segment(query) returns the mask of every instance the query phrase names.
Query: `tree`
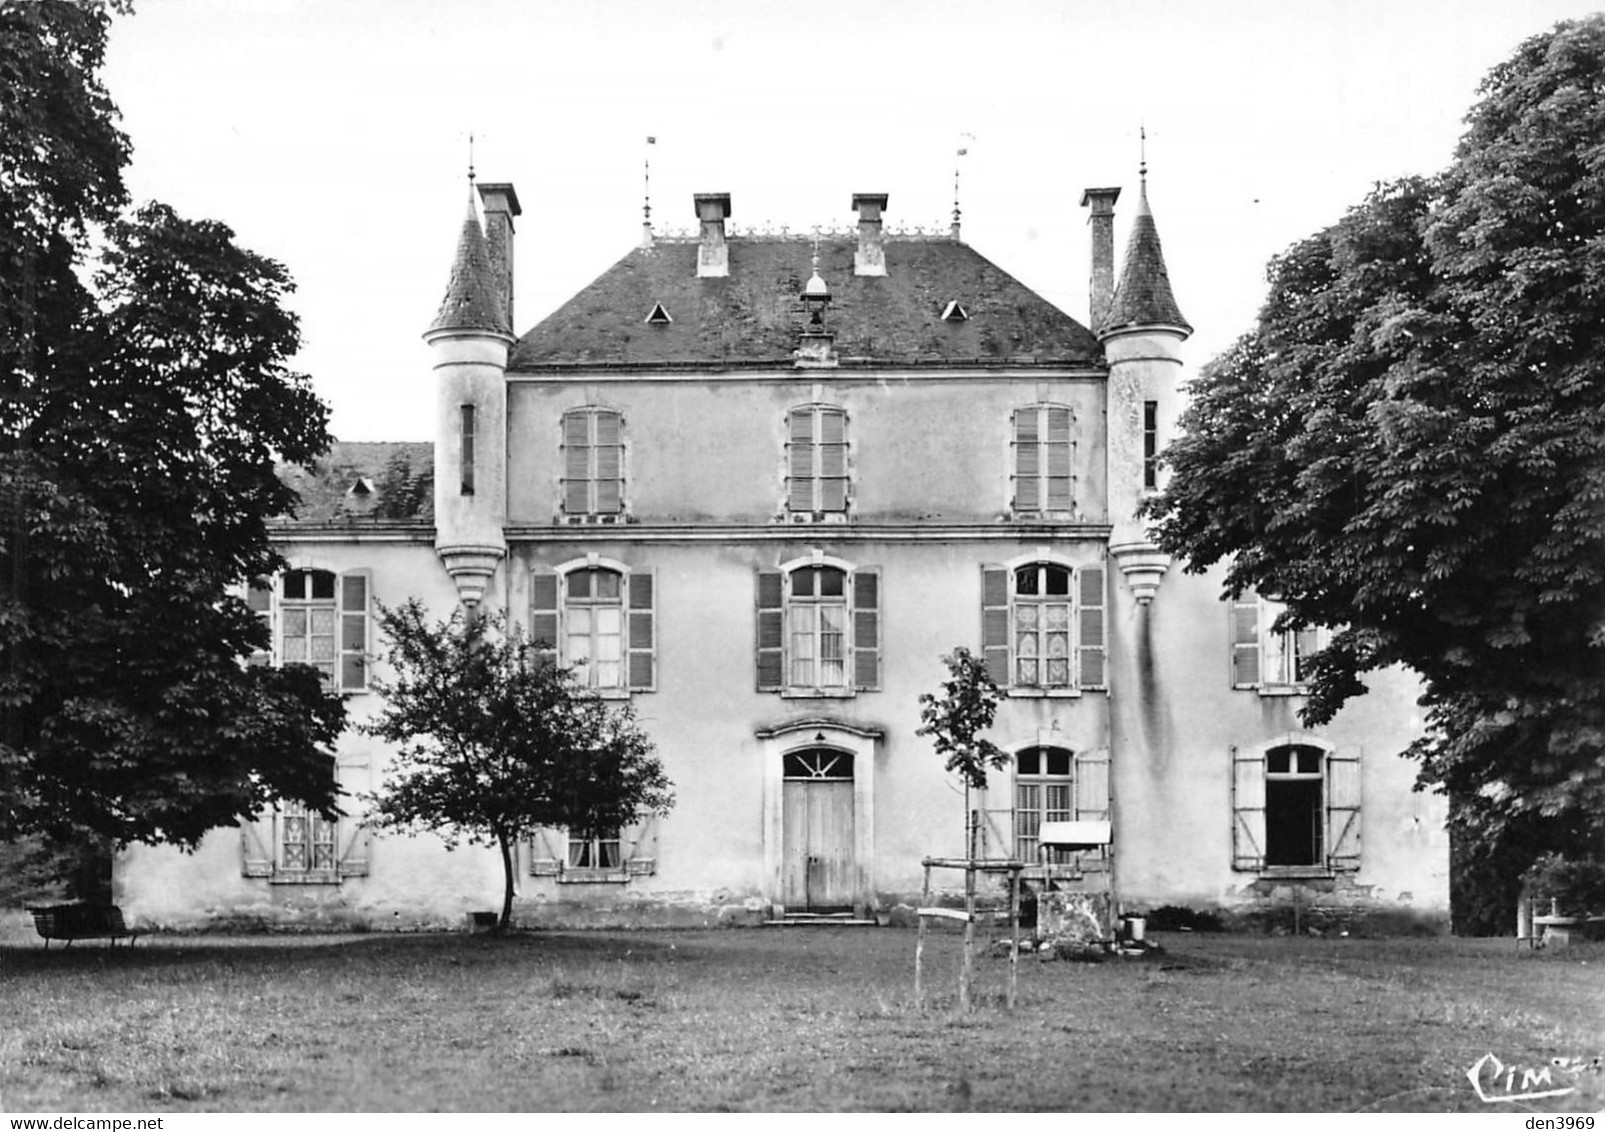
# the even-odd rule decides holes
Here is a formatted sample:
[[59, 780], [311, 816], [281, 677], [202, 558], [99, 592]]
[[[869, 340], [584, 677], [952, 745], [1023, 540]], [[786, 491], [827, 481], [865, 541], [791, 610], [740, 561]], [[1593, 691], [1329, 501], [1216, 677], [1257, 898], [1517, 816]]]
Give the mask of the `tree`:
[[1337, 223], [1292, 247], [1270, 265], [1270, 292], [1255, 327], [1193, 382], [1182, 435], [1166, 452], [1170, 483], [1147, 507], [1161, 545], [1197, 572], [1226, 559], [1229, 592], [1252, 588], [1287, 602], [1282, 628], [1337, 626], [1330, 646], [1315, 658], [1306, 723], [1322, 724], [1363, 687], [1366, 672], [1406, 664], [1424, 678], [1428, 733], [1409, 752], [1421, 761], [1420, 782], [1450, 792], [1458, 831], [1498, 858], [1501, 845], [1599, 855], [1605, 840], [1605, 358], [1605, 16], [1593, 16], [1530, 39], [1485, 78], [1452, 165], [1440, 175], [1383, 186]]
[[393, 679], [375, 681], [385, 706], [365, 729], [395, 746], [395, 771], [374, 798], [373, 824], [409, 832], [434, 831], [453, 844], [459, 839], [500, 848], [506, 886], [498, 927], [504, 931], [510, 922], [514, 887], [513, 846], [542, 827], [563, 827], [580, 836], [601, 836], [655, 813], [666, 813], [672, 804], [671, 786], [628, 702], [611, 703], [579, 684], [572, 670], [541, 661], [525, 635], [501, 616], [457, 610], [447, 622], [428, 623], [421, 605], [415, 600], [381, 613]]
[[267, 644], [267, 631], [241, 598], [247, 581], [283, 565], [268, 543], [268, 519], [293, 512], [296, 497], [274, 474], [277, 459], [306, 463], [328, 448], [327, 409], [285, 362], [300, 346], [296, 321], [281, 305], [294, 287], [282, 266], [237, 247], [225, 225], [185, 220], [158, 203], [127, 213], [120, 173], [129, 151], [98, 75], [109, 17], [104, 8], [48, 1], [0, 4], [0, 256], [0, 382], [0, 711], [0, 842], [32, 835], [193, 844], [210, 829], [249, 818], [273, 797], [298, 800], [332, 815], [336, 792], [328, 750], [344, 723], [344, 706], [309, 669], [249, 668], [243, 660]]
[[982, 661], [962, 646], [941, 658], [949, 671], [940, 696], [921, 693], [921, 723], [915, 734], [933, 738], [937, 753], [944, 756], [946, 770], [958, 773], [965, 787], [965, 857], [974, 858], [975, 818], [970, 805], [970, 792], [986, 789], [988, 770], [1007, 766], [1008, 755], [981, 734], [992, 725], [1001, 694]]

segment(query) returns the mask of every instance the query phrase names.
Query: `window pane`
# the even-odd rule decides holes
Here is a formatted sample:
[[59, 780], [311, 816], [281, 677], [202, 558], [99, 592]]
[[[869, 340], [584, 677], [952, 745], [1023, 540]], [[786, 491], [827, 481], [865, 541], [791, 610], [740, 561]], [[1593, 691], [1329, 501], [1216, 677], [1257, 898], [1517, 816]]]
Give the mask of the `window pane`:
[[295, 637], [305, 637], [307, 630], [307, 611], [303, 609], [284, 609], [282, 613], [282, 619], [283, 633], [286, 638]]
[[326, 571], [312, 571], [311, 576], [311, 597], [315, 600], [333, 600], [335, 596], [335, 575]]
[[820, 568], [820, 582], [819, 595], [824, 596], [843, 597], [845, 590], [845, 572], [832, 568]]
[[816, 568], [809, 567], [796, 570], [792, 575], [792, 596], [797, 597], [809, 597], [814, 595], [815, 591]]
[[1287, 748], [1277, 748], [1268, 752], [1266, 765], [1267, 773], [1288, 773], [1289, 767], [1291, 750]]
[[1055, 687], [1067, 687], [1069, 683], [1069, 669], [1067, 660], [1059, 659], [1049, 659], [1046, 663], [1044, 685]]
[[1040, 748], [1029, 748], [1017, 754], [1017, 773], [1024, 775], [1034, 775], [1039, 773], [1040, 759]]
[[1046, 774], [1057, 776], [1068, 776], [1071, 772], [1071, 752], [1061, 749], [1049, 749], [1046, 753]]
[[286, 600], [300, 600], [305, 599], [306, 571], [288, 571], [282, 578], [283, 596]]
[[593, 572], [594, 584], [592, 596], [600, 600], [616, 601], [620, 598], [621, 586], [621, 577], [618, 573], [611, 571], [599, 570]]
[[1050, 595], [1068, 595], [1070, 591], [1070, 574], [1068, 570], [1062, 567], [1054, 566], [1047, 566], [1044, 571], [1046, 584], [1045, 592]]
[[1028, 566], [1016, 570], [1016, 594], [1022, 596], [1036, 596], [1039, 592], [1039, 569], [1035, 566]]

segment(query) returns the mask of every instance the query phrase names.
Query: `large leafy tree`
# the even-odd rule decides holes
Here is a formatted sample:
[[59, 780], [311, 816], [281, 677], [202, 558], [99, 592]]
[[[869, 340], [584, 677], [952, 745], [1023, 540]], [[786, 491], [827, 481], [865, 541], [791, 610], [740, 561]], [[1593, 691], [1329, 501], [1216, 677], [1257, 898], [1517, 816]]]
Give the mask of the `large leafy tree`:
[[1535, 36], [1485, 78], [1452, 165], [1440, 175], [1383, 186], [1336, 224], [1293, 246], [1270, 266], [1270, 293], [1255, 327], [1194, 381], [1181, 437], [1169, 450], [1170, 484], [1149, 506], [1161, 544], [1199, 570], [1226, 559], [1229, 590], [1256, 589], [1287, 601], [1286, 626], [1338, 626], [1330, 647], [1316, 659], [1306, 722], [1323, 723], [1364, 686], [1365, 672], [1402, 662], [1424, 677], [1429, 734], [1414, 746], [1424, 782], [1450, 791], [1459, 833], [1510, 867], [1512, 846], [1599, 855], [1605, 832], [1605, 15]]
[[579, 836], [600, 836], [671, 807], [671, 787], [649, 738], [636, 721], [629, 702], [609, 702], [579, 683], [572, 670], [543, 662], [522, 632], [500, 616], [457, 610], [447, 622], [431, 622], [416, 599], [381, 615], [393, 678], [376, 683], [385, 700], [382, 712], [364, 727], [395, 746], [395, 765], [383, 788], [375, 795], [372, 822], [382, 827], [439, 833], [452, 845], [458, 838], [499, 848], [504, 870], [504, 898], [498, 925], [504, 931], [510, 921], [514, 889], [513, 847], [543, 827], [562, 827]]
[[286, 360], [299, 348], [296, 320], [282, 306], [293, 285], [280, 265], [239, 248], [221, 223], [187, 221], [160, 204], [128, 211], [121, 178], [129, 147], [98, 77], [109, 17], [102, 7], [47, 1], [0, 6], [0, 384], [0, 842], [38, 833], [62, 842], [89, 834], [112, 840], [193, 843], [209, 830], [250, 815], [275, 795], [333, 811], [335, 791], [327, 750], [343, 724], [344, 707], [308, 669], [249, 668], [243, 659], [267, 644], [265, 628], [237, 595], [247, 580], [281, 565], [268, 543], [268, 519], [293, 511], [295, 496], [274, 474], [276, 459], [306, 462], [327, 448], [326, 409]]

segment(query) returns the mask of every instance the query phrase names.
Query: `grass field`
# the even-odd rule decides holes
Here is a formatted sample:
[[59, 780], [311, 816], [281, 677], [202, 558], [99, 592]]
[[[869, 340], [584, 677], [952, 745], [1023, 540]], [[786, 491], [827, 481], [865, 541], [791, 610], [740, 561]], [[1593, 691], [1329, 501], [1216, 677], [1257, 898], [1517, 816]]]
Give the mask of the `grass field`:
[[919, 1012], [912, 1002], [913, 931], [770, 928], [716, 932], [214, 938], [161, 936], [113, 953], [94, 943], [47, 951], [23, 941], [0, 945], [0, 1109], [12, 1112], [114, 1110], [1315, 1110], [1596, 1111], [1605, 1106], [1605, 1072], [1554, 1073], [1556, 1087], [1577, 1086], [1570, 1096], [1495, 1106], [1478, 1100], [1465, 1071], [1485, 1054], [1534, 1071], [1554, 1057], [1591, 1059], [1605, 1052], [1605, 946], [1518, 953], [1511, 941], [1311, 939], [1163, 934], [1159, 955], [1099, 963], [1021, 961], [1019, 1009], [1002, 1010], [1006, 958], [980, 961], [976, 1012], [956, 1012], [957, 939], [945, 935], [934, 947], [935, 1008]]

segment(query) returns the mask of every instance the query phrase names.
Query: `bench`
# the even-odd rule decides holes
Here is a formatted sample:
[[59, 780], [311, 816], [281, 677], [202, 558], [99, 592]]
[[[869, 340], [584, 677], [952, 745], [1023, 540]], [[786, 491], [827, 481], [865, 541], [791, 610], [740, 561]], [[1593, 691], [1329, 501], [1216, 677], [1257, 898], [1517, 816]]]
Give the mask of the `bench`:
[[120, 908], [113, 905], [63, 904], [50, 907], [28, 909], [34, 919], [36, 931], [45, 942], [47, 950], [52, 939], [63, 940], [68, 947], [75, 939], [106, 938], [114, 948], [118, 939], [128, 939], [130, 947], [139, 933], [127, 928]]

